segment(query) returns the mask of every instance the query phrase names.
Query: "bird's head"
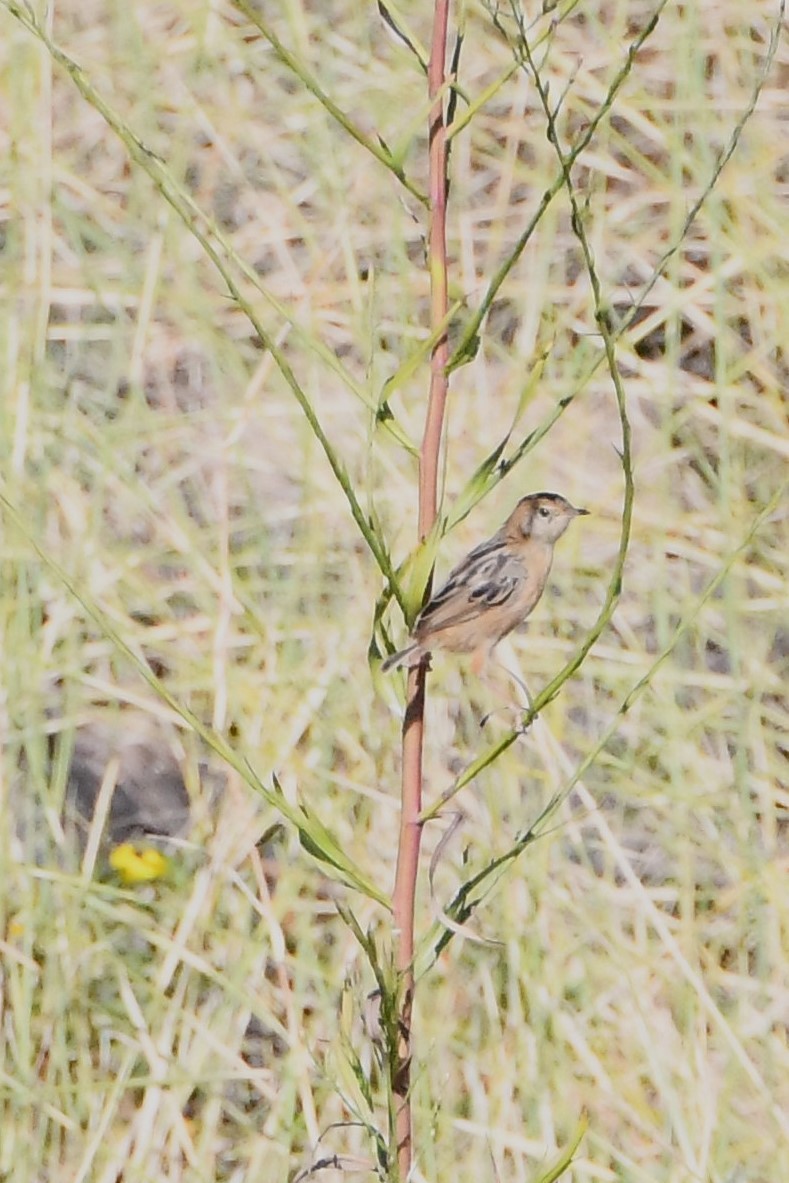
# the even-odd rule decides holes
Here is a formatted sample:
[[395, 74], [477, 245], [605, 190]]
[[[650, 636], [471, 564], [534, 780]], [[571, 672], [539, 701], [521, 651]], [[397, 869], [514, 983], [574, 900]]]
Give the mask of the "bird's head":
[[553, 545], [558, 540], [575, 517], [586, 515], [588, 510], [576, 508], [563, 497], [554, 493], [543, 492], [523, 497], [513, 511], [507, 524], [507, 532], [512, 536], [526, 539], [530, 538]]

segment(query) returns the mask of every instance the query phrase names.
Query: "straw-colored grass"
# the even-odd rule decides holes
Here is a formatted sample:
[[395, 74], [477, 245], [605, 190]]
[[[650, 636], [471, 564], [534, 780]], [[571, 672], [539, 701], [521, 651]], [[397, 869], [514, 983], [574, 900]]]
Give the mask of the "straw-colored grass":
[[[23, 518], [23, 532], [5, 514], [2, 537], [2, 808], [0, 824], [0, 1178], [15, 1181], [285, 1180], [323, 1160], [320, 1178], [375, 1177], [368, 1121], [386, 1122], [374, 1067], [371, 1111], [351, 1066], [351, 1047], [369, 1068], [374, 1056], [360, 1017], [373, 974], [333, 902], [341, 898], [386, 951], [389, 913], [327, 877], [288, 823], [258, 846], [279, 815], [232, 772], [220, 807], [176, 850], [170, 879], [135, 891], [81, 871], [59, 828], [69, 735], [96, 716], [118, 726], [140, 711], [180, 736], [193, 771], [205, 748], [97, 623], [92, 608], [152, 664], [172, 697], [327, 827], [359, 873], [390, 891], [397, 829], [401, 684], [372, 674], [366, 657], [381, 575], [282, 372], [188, 228], [46, 47], [0, 2], [1, 493]], [[786, 481], [789, 306], [785, 40], [736, 150], [683, 239], [684, 222], [753, 97], [778, 11], [777, 0], [670, 2], [574, 173], [606, 302], [625, 316], [666, 250], [677, 247], [618, 348], [634, 440], [635, 514], [622, 596], [611, 627], [532, 729], [452, 801], [464, 820], [437, 862], [431, 893], [426, 868], [449, 819], [427, 827], [419, 932], [426, 933], [461, 882], [504, 852], [606, 737], [549, 830], [510, 867], [417, 986], [414, 1073], [417, 1179], [534, 1181], [589, 1121], [567, 1175], [575, 1183], [772, 1183], [789, 1177], [789, 779], [787, 775], [787, 489], [750, 539], [753, 522]], [[365, 513], [376, 512], [396, 564], [415, 544], [415, 459], [373, 416], [384, 383], [427, 336], [426, 216], [417, 199], [341, 128], [233, 4], [60, 2], [43, 28], [218, 229], [252, 274], [230, 269], [318, 415]], [[475, 360], [453, 373], [446, 443], [445, 506], [509, 428], [521, 394], [543, 366], [513, 440], [538, 427], [566, 394], [576, 395], [544, 440], [441, 544], [438, 574], [498, 525], [522, 492], [552, 488], [593, 511], [561, 540], [548, 593], [530, 623], [499, 654], [536, 691], [555, 674], [596, 616], [615, 559], [622, 502], [619, 420], [595, 319], [566, 195], [558, 195], [495, 300]], [[470, 103], [501, 80], [452, 144], [449, 243], [455, 340], [558, 171], [536, 95], [481, 4], [469, 4], [460, 80]], [[277, 36], [367, 137], [400, 153], [416, 189], [425, 187], [425, 77], [370, 4], [262, 4]], [[654, 5], [636, 0], [558, 6], [545, 69], [568, 145], [593, 117]], [[426, 768], [428, 802], [510, 724], [500, 702], [518, 695], [503, 673], [477, 684], [460, 661], [440, 658], [430, 679]], [[418, 444], [428, 383], [424, 359], [389, 397], [399, 430]], [[400, 5], [415, 39], [429, 42], [430, 5]], [[61, 736], [63, 756], [51, 763], [47, 732]], [[389, 628], [399, 642], [405, 625], [393, 608]]]

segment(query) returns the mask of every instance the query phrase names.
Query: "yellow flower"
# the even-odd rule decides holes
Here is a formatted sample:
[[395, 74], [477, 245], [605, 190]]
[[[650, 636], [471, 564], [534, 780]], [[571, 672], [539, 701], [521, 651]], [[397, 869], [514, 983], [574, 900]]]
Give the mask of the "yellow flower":
[[154, 847], [138, 847], [129, 841], [116, 846], [109, 855], [109, 864], [126, 886], [153, 881], [166, 875], [170, 868], [170, 863], [166, 856]]

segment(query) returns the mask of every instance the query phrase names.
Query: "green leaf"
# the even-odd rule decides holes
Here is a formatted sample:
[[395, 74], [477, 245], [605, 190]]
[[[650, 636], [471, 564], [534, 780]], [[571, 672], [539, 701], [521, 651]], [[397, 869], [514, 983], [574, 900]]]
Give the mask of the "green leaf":
[[474, 332], [467, 339], [463, 339], [461, 344], [457, 349], [447, 367], [447, 373], [450, 374], [455, 370], [466, 364], [474, 360], [480, 347], [481, 339], [478, 333]]
[[534, 363], [527, 380], [521, 391], [510, 430], [510, 435], [514, 431], [529, 404], [533, 401], [547, 361], [553, 347], [553, 340], [537, 358]]
[[378, 9], [381, 17], [397, 38], [413, 53], [423, 70], [427, 72], [428, 57], [426, 49], [418, 41], [415, 35], [411, 31], [403, 17], [391, 0], [385, 4], [382, 0], [378, 0]]
[[388, 401], [384, 398], [380, 403], [375, 413], [376, 426], [380, 426], [414, 457], [419, 457], [419, 449], [396, 419]]
[[462, 299], [456, 299], [445, 316], [439, 324], [416, 348], [406, 359], [390, 378], [385, 382], [378, 400], [379, 407], [385, 404], [391, 395], [401, 386], [412, 377], [415, 372], [425, 363], [432, 353], [435, 346], [445, 333], [452, 320], [463, 303]]
[[427, 587], [434, 567], [439, 544], [446, 531], [446, 519], [439, 516], [434, 523], [430, 532], [423, 541], [412, 553], [405, 562], [401, 579], [407, 624], [412, 625], [423, 604]]
[[467, 482], [455, 501], [448, 516], [447, 528], [451, 529], [464, 519], [474, 507], [497, 482], [493, 476], [509, 439], [509, 432], [484, 459]]
[[385, 894], [373, 883], [361, 874], [340, 848], [332, 834], [328, 830], [316, 817], [311, 816], [306, 807], [301, 806], [302, 819], [298, 824], [300, 840], [304, 849], [315, 858], [333, 867], [348, 884], [386, 907], [391, 909], [391, 903]]
[[534, 1181], [534, 1183], [556, 1183], [571, 1164], [582, 1139], [588, 1127], [588, 1119], [585, 1114], [581, 1120], [572, 1141], [556, 1162], [538, 1177]]
[[[538, 358], [528, 378], [521, 391], [512, 421], [506, 434], [479, 465], [458, 496], [448, 516], [447, 523], [447, 531], [451, 529], [466, 517], [471, 510], [502, 478], [513, 466], [512, 462], [501, 461], [503, 454], [519, 422], [536, 393], [549, 351], [545, 350]], [[517, 454], [524, 454], [522, 444]]]

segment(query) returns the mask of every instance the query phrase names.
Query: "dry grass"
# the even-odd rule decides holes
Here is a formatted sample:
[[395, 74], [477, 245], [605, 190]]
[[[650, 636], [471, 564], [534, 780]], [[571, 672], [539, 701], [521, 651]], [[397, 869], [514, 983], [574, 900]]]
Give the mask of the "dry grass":
[[[180, 722], [96, 625], [85, 605], [95, 602], [134, 648], [154, 662], [171, 694], [319, 815], [360, 871], [388, 891], [393, 873], [399, 722], [398, 684], [372, 677], [365, 659], [380, 578], [327, 463], [276, 366], [196, 242], [98, 114], [2, 3], [0, 13], [3, 490], [37, 541], [84, 593], [77, 601], [14, 527], [3, 527], [3, 794], [1, 858], [2, 1020], [0, 1179], [45, 1180], [281, 1180], [335, 1152], [369, 1176], [370, 1138], [361, 1126], [331, 1127], [367, 1111], [347, 1059], [350, 1044], [370, 1061], [358, 1013], [373, 979], [331, 900], [338, 891], [386, 944], [386, 912], [328, 883], [288, 826], [260, 854], [256, 842], [277, 817], [233, 778], [220, 817], [181, 854], [173, 880], [137, 893], [83, 878], [65, 859], [57, 818], [66, 770], [48, 767], [44, 731], [139, 710], [174, 729]], [[737, 151], [619, 347], [634, 437], [637, 489], [633, 538], [615, 622], [536, 727], [458, 797], [466, 822], [436, 871], [434, 908], [513, 841], [607, 730], [611, 731], [552, 831], [505, 872], [471, 924], [486, 942], [457, 938], [419, 984], [415, 1078], [418, 1179], [533, 1181], [589, 1116], [589, 1129], [567, 1179], [582, 1181], [769, 1183], [789, 1176], [789, 784], [786, 772], [787, 496], [701, 606], [698, 600], [785, 479], [789, 216], [784, 116], [789, 55], [785, 41]], [[372, 417], [383, 384], [425, 336], [424, 216], [414, 198], [338, 127], [231, 5], [63, 3], [55, 8], [52, 35], [216, 224], [265, 289], [242, 288], [288, 360], [348, 469], [362, 506], [379, 514], [396, 562], [414, 544], [415, 461]], [[557, 197], [497, 297], [476, 360], [453, 375], [445, 477], [447, 505], [505, 431], [540, 355], [547, 360], [518, 432], [534, 429], [567, 393], [577, 395], [542, 444], [441, 546], [440, 571], [500, 521], [522, 492], [552, 487], [594, 512], [560, 544], [549, 596], [503, 656], [536, 689], [551, 677], [595, 616], [616, 551], [622, 487], [616, 403], [604, 370], [586, 281], [564, 196]], [[666, 10], [576, 172], [604, 293], [625, 312], [681, 228], [754, 91], [776, 2], [707, 0]], [[502, 84], [453, 143], [450, 225], [453, 294], [473, 310], [557, 170], [533, 88], [517, 73]], [[366, 132], [403, 151], [410, 176], [424, 184], [425, 82], [408, 51], [388, 35], [372, 6], [287, 0], [272, 18], [278, 35]], [[547, 61], [567, 137], [592, 117], [652, 5], [614, 0], [576, 7], [557, 27]], [[494, 693], [446, 659], [431, 680], [427, 781], [433, 799], [490, 738], [476, 723]], [[481, 6], [470, 5], [461, 74], [470, 99], [509, 71], [512, 57]], [[390, 406], [412, 441], [420, 437], [427, 377], [424, 363], [393, 392]], [[427, 42], [429, 6], [402, 5], [416, 35]], [[20, 838], [11, 817], [23, 806], [38, 822]], [[649, 684], [625, 715], [618, 705], [645, 674]], [[444, 826], [427, 831], [428, 856]]]

